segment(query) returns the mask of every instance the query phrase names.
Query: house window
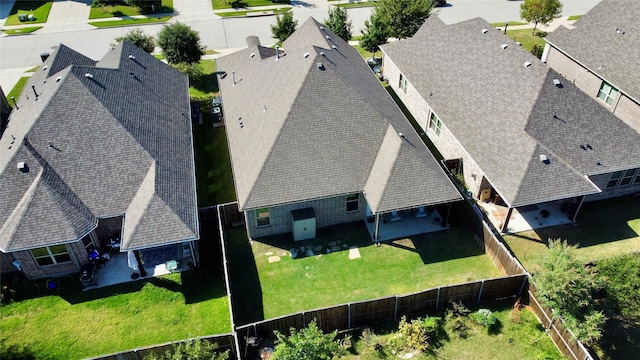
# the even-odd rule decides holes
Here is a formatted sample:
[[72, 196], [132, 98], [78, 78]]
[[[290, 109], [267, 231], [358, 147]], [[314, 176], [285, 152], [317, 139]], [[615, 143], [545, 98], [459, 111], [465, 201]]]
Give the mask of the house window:
[[266, 226], [270, 225], [270, 212], [269, 208], [263, 208], [255, 210], [257, 222], [257, 226], [260, 227]]
[[612, 173], [608, 183], [607, 184], [607, 188], [612, 188], [617, 186], [620, 179], [622, 177], [623, 171], [619, 171]]
[[432, 111], [429, 124], [429, 128], [436, 133], [437, 136], [439, 136], [441, 132], [441, 126], [442, 126], [441, 122], [437, 116]]
[[626, 170], [620, 181], [619, 187], [620, 186], [625, 186], [631, 184], [631, 183], [633, 179], [636, 175], [638, 169], [629, 169], [631, 170]]
[[353, 194], [347, 195], [346, 202], [346, 211], [349, 212], [357, 211], [359, 207], [359, 193], [357, 193]]
[[40, 267], [41, 266], [59, 264], [69, 262], [71, 262], [71, 258], [67, 249], [66, 245], [58, 245], [52, 246], [38, 248], [30, 250], [32, 255]]
[[86, 235], [86, 236], [82, 238], [82, 241], [84, 246], [87, 251], [91, 250], [95, 246], [90, 236], [91, 235]]
[[406, 95], [407, 91], [407, 79], [401, 74], [400, 73], [399, 83], [399, 87]]
[[613, 87], [609, 84], [603, 81], [603, 82], [598, 93], [598, 98], [606, 103], [610, 106], [612, 106], [619, 91]]

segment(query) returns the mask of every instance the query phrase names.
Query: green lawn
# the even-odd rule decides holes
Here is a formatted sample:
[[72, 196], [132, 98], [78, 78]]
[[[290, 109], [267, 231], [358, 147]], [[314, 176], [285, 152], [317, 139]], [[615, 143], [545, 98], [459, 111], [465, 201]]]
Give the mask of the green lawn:
[[[514, 21], [510, 21], [508, 22], [509, 26], [512, 26], [527, 25], [529, 24], [528, 22]], [[506, 22], [498, 22], [496, 23], [495, 23], [490, 24], [494, 27], [503, 27], [508, 23]]]
[[267, 12], [275, 14], [279, 14], [284, 13], [290, 10], [290, 8], [266, 8], [268, 9], [256, 10], [241, 11], [225, 12], [221, 12], [217, 13], [218, 16], [225, 17], [238, 17], [247, 16], [247, 14], [252, 13], [260, 13]]
[[212, 8], [215, 10], [221, 9], [242, 8], [261, 6], [269, 6], [281, 4], [290, 4], [290, 0], [211, 0], [212, 4]]
[[[27, 24], [46, 23], [52, 4], [52, 1], [16, 1], [7, 18], [4, 25], [7, 26], [14, 25]], [[35, 19], [32, 21], [27, 21], [23, 22], [19, 21], [18, 16], [20, 14], [33, 14]]]
[[353, 2], [337, 3], [333, 2], [331, 5], [338, 7], [349, 8], [371, 7], [375, 6], [376, 2], [377, 1], [355, 1]]
[[[461, 338], [452, 331], [448, 330], [440, 336], [439, 344], [431, 347], [416, 359], [463, 359], [486, 360], [537, 360], [541, 359], [554, 360], [560, 360], [564, 358], [547, 335], [533, 313], [525, 309], [519, 311], [519, 321], [517, 314], [512, 321], [513, 299], [479, 305], [491, 310], [498, 320], [498, 334], [487, 334], [486, 330], [467, 318], [463, 318], [469, 329], [467, 338]], [[371, 327], [376, 335], [376, 341], [382, 345], [381, 351], [376, 351], [362, 341], [360, 337], [362, 329], [349, 332], [352, 336], [354, 347], [344, 359], [351, 360], [393, 359], [398, 357], [389, 351], [388, 340], [393, 337], [392, 332], [397, 331], [397, 322]], [[444, 313], [430, 315], [444, 318]], [[478, 307], [474, 307], [470, 310], [477, 311]], [[450, 327], [445, 325], [445, 330]]]
[[14, 107], [14, 104], [11, 98], [14, 97], [16, 102], [18, 101], [22, 90], [26, 84], [29, 79], [29, 77], [21, 77], [10, 91], [6, 96], [10, 105], [10, 106]]
[[585, 262], [636, 251], [640, 251], [640, 200], [631, 196], [622, 197], [583, 204], [577, 218], [578, 226], [566, 225], [533, 230], [512, 235], [503, 236], [509, 246], [528, 271], [535, 271], [539, 266], [539, 262], [547, 247], [548, 239], [565, 239], [570, 244], [579, 245], [577, 252], [579, 258]]
[[172, 16], [166, 16], [164, 17], [156, 17], [134, 18], [130, 18], [121, 20], [105, 21], [93, 22], [89, 22], [90, 25], [100, 28], [106, 27], [121, 26], [140, 25], [144, 25], [152, 23], [162, 23], [168, 21]]
[[153, 9], [149, 6], [139, 7], [124, 5], [111, 5], [91, 7], [89, 19], [94, 19], [116, 17], [132, 16], [158, 13], [165, 13], [163, 14], [173, 13], [173, 0], [162, 0], [160, 8]]
[[9, 304], [0, 306], [0, 342], [21, 345], [32, 351], [36, 359], [78, 359], [203, 335], [227, 333], [231, 331], [228, 304], [221, 268], [215, 271], [207, 268], [203, 268], [186, 272], [83, 292], [78, 277], [62, 279], [59, 293], [44, 295], [44, 280], [31, 282], [23, 280], [17, 288], [20, 299]]
[[531, 34], [533, 29], [519, 29], [515, 30], [507, 30], [507, 36], [511, 39], [517, 42], [521, 43], [522, 47], [526, 49], [527, 51], [531, 51], [534, 45], [538, 45], [540, 48], [544, 48], [546, 42], [542, 39], [548, 34], [544, 32], [537, 30], [535, 35]]
[[[498, 271], [476, 243], [471, 233], [461, 227], [382, 244], [379, 248], [372, 243], [364, 223], [358, 222], [318, 229], [316, 239], [293, 243], [289, 235], [255, 239], [249, 245], [244, 227], [226, 231], [225, 236], [236, 323], [242, 324], [321, 307], [397, 294], [406, 294], [447, 284], [452, 284], [499, 276]], [[290, 248], [303, 245], [323, 246], [322, 255], [292, 259], [289, 253]], [[326, 254], [325, 248], [328, 241], [336, 241], [343, 250]], [[349, 251], [342, 245], [358, 247], [361, 258], [349, 260]], [[269, 263], [269, 256], [280, 256], [280, 261]]]
[[29, 34], [42, 28], [42, 26], [34, 26], [32, 27], [26, 27], [18, 29], [5, 29], [3, 30], [6, 34], [11, 35], [20, 35]]
[[568, 19], [570, 21], [574, 21], [579, 19], [584, 15], [571, 15], [573, 16], [569, 16]]

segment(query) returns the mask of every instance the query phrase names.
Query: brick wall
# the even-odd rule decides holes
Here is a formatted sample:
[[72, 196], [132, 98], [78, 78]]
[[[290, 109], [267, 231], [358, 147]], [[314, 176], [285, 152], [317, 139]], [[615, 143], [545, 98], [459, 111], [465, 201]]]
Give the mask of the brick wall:
[[270, 225], [261, 227], [257, 227], [256, 215], [254, 210], [250, 210], [246, 211], [247, 226], [248, 232], [250, 238], [255, 238], [272, 235], [287, 233], [292, 231], [292, 225], [291, 210], [313, 207], [316, 217], [316, 226], [321, 227], [360, 220], [364, 219], [367, 205], [363, 195], [360, 194], [358, 211], [346, 212], [346, 200], [347, 196], [341, 196], [302, 202], [279, 206], [270, 207]]
[[637, 131], [640, 132], [640, 105], [629, 98], [622, 93], [615, 108], [614, 113], [616, 115], [622, 120]]
[[14, 257], [18, 260], [26, 277], [32, 279], [63, 275], [78, 272], [80, 268], [80, 264], [83, 264], [89, 261], [87, 253], [81, 241], [67, 244], [67, 248], [71, 256], [71, 262], [54, 265], [40, 266], [38, 265], [29, 251], [20, 251], [13, 253]]

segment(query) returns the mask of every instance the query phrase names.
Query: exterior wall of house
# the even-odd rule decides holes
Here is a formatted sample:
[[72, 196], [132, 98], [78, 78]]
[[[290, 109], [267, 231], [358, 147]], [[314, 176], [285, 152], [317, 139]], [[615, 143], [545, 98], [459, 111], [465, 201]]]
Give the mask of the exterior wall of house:
[[15, 259], [12, 253], [6, 253], [0, 252], [0, 272], [1, 274], [5, 274], [17, 270], [12, 264], [12, 263]]
[[67, 248], [71, 256], [71, 261], [69, 262], [55, 265], [39, 266], [33, 257], [30, 251], [20, 251], [13, 253], [15, 259], [19, 261], [22, 268], [22, 270], [27, 278], [32, 279], [63, 275], [80, 271], [80, 264], [84, 264], [89, 261], [88, 254], [81, 241], [78, 241], [67, 245]]
[[412, 84], [408, 82], [406, 88], [406, 94], [399, 86], [400, 76], [401, 72], [392, 60], [386, 55], [383, 61], [384, 78], [388, 80], [389, 84], [416, 120], [422, 130], [424, 130], [433, 144], [434, 144], [445, 160], [454, 159], [462, 159], [464, 179], [468, 189], [474, 196], [479, 197], [480, 187], [484, 174], [479, 167], [449, 130], [444, 122], [440, 119], [442, 123], [439, 134], [433, 129], [429, 128], [429, 122], [432, 111], [425, 100], [418, 92]]
[[247, 220], [247, 231], [250, 238], [256, 238], [278, 234], [288, 233], [292, 231], [292, 220], [291, 211], [311, 207], [314, 209], [316, 217], [316, 225], [318, 228], [352, 221], [363, 220], [365, 216], [367, 204], [362, 193], [360, 193], [358, 207], [356, 211], [347, 212], [347, 195], [340, 196], [271, 207], [269, 209], [269, 225], [259, 227], [257, 223], [256, 210], [245, 210], [245, 216]]
[[[622, 120], [638, 131], [640, 131], [640, 104], [635, 102], [621, 91], [611, 106], [597, 99], [598, 93], [604, 79], [602, 79], [555, 48], [548, 45], [549, 49], [549, 55], [546, 62], [551, 67], [577, 86], [586, 93], [615, 114]], [[624, 91], [623, 88], [618, 90]]]
[[[601, 200], [610, 198], [632, 194], [636, 193], [640, 191], [640, 180], [633, 183], [633, 178], [631, 183], [627, 185], [620, 185], [607, 189], [607, 185], [611, 177], [612, 173], [603, 174], [589, 177], [592, 182], [603, 191], [600, 193], [587, 196], [584, 200], [585, 202]], [[636, 176], [640, 178], [640, 170], [637, 170], [638, 174]]]

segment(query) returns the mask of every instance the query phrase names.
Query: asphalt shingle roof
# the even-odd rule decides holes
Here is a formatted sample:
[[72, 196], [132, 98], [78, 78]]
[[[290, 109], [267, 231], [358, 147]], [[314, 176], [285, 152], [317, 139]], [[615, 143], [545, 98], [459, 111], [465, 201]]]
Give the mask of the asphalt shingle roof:
[[[3, 155], [0, 161], [0, 179], [4, 185], [0, 188], [0, 250], [13, 251], [64, 242], [76, 241], [94, 228], [99, 218], [125, 215], [122, 250], [157, 246], [198, 238], [198, 228], [194, 165], [187, 77], [132, 45], [124, 41], [97, 63], [62, 45], [52, 54], [29, 82], [9, 120], [7, 129], [0, 140]], [[29, 171], [22, 174], [15, 165], [22, 161], [27, 163]], [[38, 97], [30, 88], [33, 84]]]
[[[284, 53], [278, 58], [274, 53], [269, 57], [257, 56], [266, 54], [256, 45], [218, 60], [218, 68], [226, 73], [220, 82], [235, 183], [241, 209], [249, 209], [365, 191], [366, 198], [374, 212], [454, 201], [461, 198], [456, 189], [393, 101], [355, 49], [313, 19], [308, 19], [283, 44]], [[407, 140], [388, 148], [384, 140], [390, 130], [398, 140], [402, 132]], [[395, 151], [396, 162], [373, 165], [387, 151]], [[412, 165], [415, 171], [401, 172]]]
[[[481, 19], [474, 19], [448, 26], [435, 16], [431, 16], [414, 37], [381, 46], [383, 51], [397, 66], [482, 170], [503, 199], [512, 206], [520, 206], [597, 192], [597, 188], [584, 176], [640, 167], [640, 138], [636, 132], [573, 85], [565, 82], [560, 88], [554, 85], [553, 79], [564, 80], [561, 76]], [[594, 151], [582, 151], [581, 145], [591, 144]], [[540, 155], [546, 155], [550, 161], [548, 165], [540, 161]]]
[[573, 24], [575, 29], [560, 27], [545, 37], [546, 41], [622, 91], [640, 103], [640, 2], [636, 0], [603, 0]]

